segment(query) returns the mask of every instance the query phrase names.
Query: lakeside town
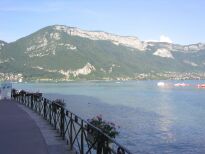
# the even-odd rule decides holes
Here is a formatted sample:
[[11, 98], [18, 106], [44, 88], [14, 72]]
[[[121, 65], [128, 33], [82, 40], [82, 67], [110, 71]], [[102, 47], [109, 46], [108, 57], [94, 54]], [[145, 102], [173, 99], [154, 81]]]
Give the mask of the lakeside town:
[[[133, 77], [116, 77], [118, 78], [107, 77], [100, 79], [96, 79], [99, 80], [103, 80], [108, 81], [117, 80], [121, 81], [132, 80], [204, 80], [205, 78], [205, 73], [203, 72], [197, 72], [199, 73], [193, 72], [180, 73], [178, 72], [166, 72], [164, 73], [143, 73], [135, 74], [135, 76]], [[0, 81], [4, 81], [21, 82], [37, 81], [42, 82], [63, 81], [74, 81], [75, 79], [63, 78], [56, 79], [48, 78], [34, 78], [29, 79], [25, 77], [24, 76], [23, 74], [19, 73], [0, 73]], [[83, 79], [76, 79], [77, 80], [87, 80], [82, 78]]]

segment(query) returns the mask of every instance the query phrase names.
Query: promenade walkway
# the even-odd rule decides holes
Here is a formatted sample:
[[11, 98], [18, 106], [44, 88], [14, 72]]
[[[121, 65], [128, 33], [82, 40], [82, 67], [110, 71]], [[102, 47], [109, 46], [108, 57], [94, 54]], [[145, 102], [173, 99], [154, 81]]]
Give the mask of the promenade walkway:
[[[19, 105], [13, 101], [11, 100], [1, 100], [0, 103], [0, 154], [58, 154], [70, 153], [64, 148], [63, 150], [62, 146], [63, 146], [65, 147], [65, 143], [61, 140], [56, 139], [56, 134], [52, 130], [46, 123], [46, 121], [39, 117], [39, 119], [37, 113], [32, 113], [32, 111], [27, 111], [24, 106]], [[49, 129], [51, 130], [46, 130]]]

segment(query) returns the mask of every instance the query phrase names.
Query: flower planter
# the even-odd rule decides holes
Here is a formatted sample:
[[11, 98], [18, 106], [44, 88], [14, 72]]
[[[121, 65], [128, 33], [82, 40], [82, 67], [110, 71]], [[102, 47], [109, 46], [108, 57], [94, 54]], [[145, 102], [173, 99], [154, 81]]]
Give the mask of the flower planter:
[[[93, 145], [93, 149], [97, 149], [98, 140], [97, 142], [95, 141], [95, 138], [94, 135], [92, 133], [89, 133], [89, 132], [87, 133], [87, 140], [89, 145], [91, 146]], [[109, 149], [112, 149], [113, 148], [113, 143], [111, 142], [108, 143], [108, 147], [109, 147]], [[95, 145], [94, 142], [96, 142]], [[93, 144], [94, 144], [94, 145]]]
[[[102, 116], [100, 115], [88, 120], [88, 125], [86, 125], [87, 131], [87, 140], [89, 145], [93, 147], [91, 148], [97, 149], [97, 153], [101, 153], [104, 149], [104, 152], [110, 151], [113, 147], [113, 144], [110, 139], [106, 137], [106, 135], [110, 137], [111, 138], [115, 138], [119, 133], [115, 124], [111, 122], [109, 122], [102, 120]], [[100, 129], [102, 131], [97, 130], [96, 128]]]
[[[97, 149], [97, 142], [94, 144], [95, 141], [95, 138], [94, 135], [92, 133], [89, 133], [89, 132], [87, 133], [87, 140], [89, 145], [92, 146], [92, 144], [94, 149]], [[94, 145], [93, 144], [94, 144]]]

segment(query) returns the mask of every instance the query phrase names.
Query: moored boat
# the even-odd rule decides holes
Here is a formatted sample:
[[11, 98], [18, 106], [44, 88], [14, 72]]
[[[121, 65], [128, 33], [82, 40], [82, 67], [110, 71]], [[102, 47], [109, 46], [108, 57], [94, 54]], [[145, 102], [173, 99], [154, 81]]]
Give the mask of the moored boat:
[[174, 86], [179, 87], [183, 87], [190, 86], [190, 84], [182, 83], [178, 83], [174, 84]]
[[197, 87], [200, 88], [205, 88], [205, 84], [198, 84]]

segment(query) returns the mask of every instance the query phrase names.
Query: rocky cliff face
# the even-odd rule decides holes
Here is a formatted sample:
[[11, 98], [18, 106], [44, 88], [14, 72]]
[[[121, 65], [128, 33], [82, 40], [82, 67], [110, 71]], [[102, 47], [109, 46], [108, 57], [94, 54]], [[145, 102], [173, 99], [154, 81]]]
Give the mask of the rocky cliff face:
[[121, 36], [109, 33], [103, 32], [92, 31], [88, 31], [73, 27], [61, 26], [62, 25], [57, 25], [53, 27], [54, 30], [58, 32], [64, 32], [68, 34], [69, 35], [73, 36], [77, 36], [90, 39], [93, 40], [105, 40], [110, 41], [114, 44], [117, 45], [121, 45], [137, 49], [144, 51], [146, 47], [146, 43], [141, 41], [136, 37], [131, 37]]
[[174, 58], [173, 54], [178, 53], [183, 53], [187, 54], [200, 52], [205, 50], [205, 44], [201, 43], [194, 44], [188, 45], [181, 45], [169, 43], [163, 42], [147, 42], [146, 50], [151, 51], [156, 51], [153, 54], [153, 55], [162, 57], [167, 58], [172, 58], [172, 59]]

